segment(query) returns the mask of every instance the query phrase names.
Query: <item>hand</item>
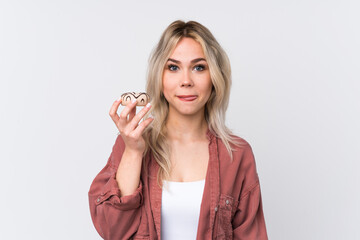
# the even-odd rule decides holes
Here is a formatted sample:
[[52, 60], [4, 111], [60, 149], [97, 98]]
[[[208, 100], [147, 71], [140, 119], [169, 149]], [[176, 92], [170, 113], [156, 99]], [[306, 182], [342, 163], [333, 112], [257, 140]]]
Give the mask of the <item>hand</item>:
[[150, 104], [146, 105], [140, 112], [136, 114], [136, 101], [129, 104], [123, 109], [119, 117], [117, 113], [118, 108], [122, 101], [121, 99], [114, 102], [110, 110], [109, 114], [112, 119], [116, 125], [124, 141], [126, 146], [125, 150], [138, 153], [143, 153], [145, 149], [145, 141], [142, 135], [145, 129], [153, 120], [153, 118], [148, 118], [144, 120], [139, 124], [140, 121], [149, 110], [152, 106]]

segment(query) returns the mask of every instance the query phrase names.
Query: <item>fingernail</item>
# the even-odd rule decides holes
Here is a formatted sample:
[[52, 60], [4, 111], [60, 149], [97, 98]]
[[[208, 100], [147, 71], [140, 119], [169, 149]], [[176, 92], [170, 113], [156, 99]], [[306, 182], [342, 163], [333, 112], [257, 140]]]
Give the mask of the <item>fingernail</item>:
[[149, 103], [145, 106], [148, 108], [150, 108], [151, 104]]
[[132, 103], [135, 103], [136, 101], [136, 99], [134, 99], [133, 98]]
[[121, 97], [120, 97], [116, 100], [117, 102], [121, 100]]

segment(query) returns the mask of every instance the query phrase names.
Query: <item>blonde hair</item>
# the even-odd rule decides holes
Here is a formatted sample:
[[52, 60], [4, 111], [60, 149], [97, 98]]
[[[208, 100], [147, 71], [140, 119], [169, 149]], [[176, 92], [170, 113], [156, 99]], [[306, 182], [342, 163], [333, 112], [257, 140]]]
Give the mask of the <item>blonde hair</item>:
[[160, 187], [164, 179], [169, 179], [171, 170], [170, 155], [170, 148], [166, 140], [166, 133], [165, 125], [168, 113], [168, 103], [162, 92], [162, 77], [165, 65], [173, 49], [182, 38], [192, 38], [201, 44], [208, 65], [213, 86], [211, 94], [205, 108], [205, 118], [208, 124], [208, 128], [215, 136], [220, 138], [226, 147], [232, 160], [232, 144], [238, 145], [230, 130], [225, 125], [225, 116], [228, 105], [231, 85], [231, 69], [229, 60], [227, 55], [209, 30], [198, 22], [192, 21], [185, 22], [177, 19], [166, 28], [157, 44], [150, 55], [147, 76], [146, 92], [150, 95], [152, 107], [151, 112], [154, 119], [150, 126], [145, 130], [144, 135], [147, 147], [145, 154], [151, 152], [160, 167], [157, 178]]

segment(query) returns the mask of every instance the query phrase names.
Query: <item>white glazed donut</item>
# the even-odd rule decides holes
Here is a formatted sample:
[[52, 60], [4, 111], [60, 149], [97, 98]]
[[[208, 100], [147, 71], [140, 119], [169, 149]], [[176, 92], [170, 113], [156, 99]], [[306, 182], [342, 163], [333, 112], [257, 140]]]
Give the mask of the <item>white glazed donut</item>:
[[150, 98], [148, 94], [144, 92], [137, 93], [133, 92], [128, 92], [121, 95], [122, 102], [120, 103], [124, 106], [125, 106], [129, 104], [134, 100], [138, 101], [137, 102], [136, 106], [145, 106], [150, 100]]

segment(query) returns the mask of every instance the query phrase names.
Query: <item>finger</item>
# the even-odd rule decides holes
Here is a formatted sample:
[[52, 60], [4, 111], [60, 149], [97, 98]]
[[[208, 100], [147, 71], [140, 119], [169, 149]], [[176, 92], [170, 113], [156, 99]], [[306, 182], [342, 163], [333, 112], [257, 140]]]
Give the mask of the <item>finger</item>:
[[115, 123], [117, 123], [119, 119], [119, 115], [118, 117], [117, 112], [119, 106], [122, 101], [121, 97], [120, 99], [116, 100], [113, 104], [110, 110], [109, 114], [112, 119]]
[[135, 108], [135, 112], [136, 110], [136, 101], [135, 101], [133, 102], [132, 102], [125, 107], [120, 114], [119, 123], [119, 124], [123, 126], [127, 125], [128, 121], [127, 118], [129, 114], [132, 110], [133, 109]]
[[147, 118], [147, 119], [141, 122], [136, 128], [133, 132], [133, 134], [135, 138], [139, 138], [143, 133], [144, 131], [154, 119], [152, 118]]
[[131, 130], [136, 128], [140, 121], [145, 115], [149, 110], [151, 108], [151, 104], [149, 102], [139, 113], [135, 115], [131, 121], [130, 123], [129, 121], [129, 125], [128, 125]]
[[135, 107], [130, 111], [128, 121], [131, 121], [136, 114], [136, 107]]

